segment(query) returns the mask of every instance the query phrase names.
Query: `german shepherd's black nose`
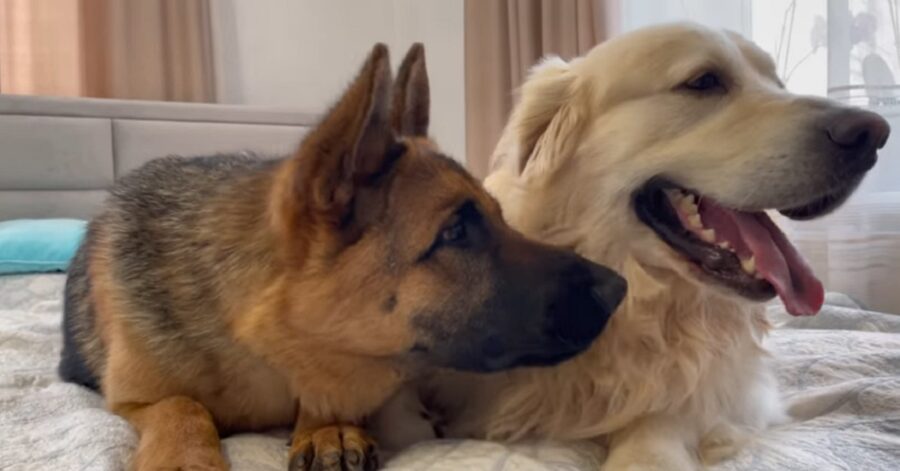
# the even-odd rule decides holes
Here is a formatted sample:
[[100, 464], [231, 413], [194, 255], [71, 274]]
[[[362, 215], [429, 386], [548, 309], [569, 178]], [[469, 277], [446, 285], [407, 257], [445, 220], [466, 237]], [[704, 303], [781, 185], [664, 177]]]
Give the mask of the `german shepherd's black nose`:
[[627, 290], [627, 284], [624, 278], [604, 267], [586, 260], [580, 260], [568, 266], [563, 272], [559, 292], [549, 300], [546, 312], [546, 334], [576, 349], [584, 348], [598, 336], [605, 326], [609, 318], [624, 298]]

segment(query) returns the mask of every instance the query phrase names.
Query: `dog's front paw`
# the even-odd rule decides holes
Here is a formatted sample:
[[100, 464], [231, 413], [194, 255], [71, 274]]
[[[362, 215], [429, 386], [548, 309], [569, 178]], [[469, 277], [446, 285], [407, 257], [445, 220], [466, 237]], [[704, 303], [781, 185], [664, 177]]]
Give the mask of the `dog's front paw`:
[[360, 428], [348, 425], [333, 425], [306, 432], [302, 432], [293, 438], [290, 457], [289, 471], [372, 471], [378, 469], [378, 458], [374, 441]]

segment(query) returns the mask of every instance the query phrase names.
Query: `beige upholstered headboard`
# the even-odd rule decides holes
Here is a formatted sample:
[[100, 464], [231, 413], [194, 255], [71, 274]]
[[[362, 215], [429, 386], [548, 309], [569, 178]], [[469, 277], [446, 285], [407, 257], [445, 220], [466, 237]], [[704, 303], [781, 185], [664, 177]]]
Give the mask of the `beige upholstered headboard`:
[[94, 213], [105, 196], [105, 191], [116, 178], [152, 158], [168, 155], [206, 155], [221, 152], [237, 152], [247, 150], [270, 155], [290, 153], [316, 119], [315, 115], [291, 110], [224, 105], [19, 96], [3, 95], [0, 99], [0, 219], [61, 217], [88, 218]]

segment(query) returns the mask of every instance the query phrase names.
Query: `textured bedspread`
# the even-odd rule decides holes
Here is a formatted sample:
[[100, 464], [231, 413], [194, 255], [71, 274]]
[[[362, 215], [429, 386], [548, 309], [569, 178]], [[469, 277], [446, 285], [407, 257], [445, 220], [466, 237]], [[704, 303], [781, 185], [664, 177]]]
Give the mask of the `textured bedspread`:
[[[800, 420], [767, 433], [739, 454], [736, 459], [715, 467], [717, 471], [754, 470], [850, 470], [857, 471], [900, 470], [900, 317], [864, 311], [844, 296], [830, 294], [827, 308], [815, 318], [792, 319], [773, 308], [772, 317], [784, 323], [768, 341], [777, 361], [778, 377]], [[61, 343], [59, 326], [63, 275], [0, 277], [0, 470], [98, 470], [121, 469], [137, 438], [125, 421], [104, 411], [100, 397], [80, 387], [61, 383], [54, 374]], [[390, 470], [597, 470], [602, 459], [602, 450], [591, 444], [525, 444], [512, 447], [486, 442], [443, 441], [419, 445], [388, 462]], [[223, 442], [234, 470], [286, 470], [287, 433], [230, 437]]]

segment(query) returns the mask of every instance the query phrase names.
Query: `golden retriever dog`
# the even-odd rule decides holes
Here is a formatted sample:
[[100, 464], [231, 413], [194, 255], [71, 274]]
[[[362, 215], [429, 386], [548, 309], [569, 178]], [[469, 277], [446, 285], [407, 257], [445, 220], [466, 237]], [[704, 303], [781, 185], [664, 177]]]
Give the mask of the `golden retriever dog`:
[[443, 375], [427, 386], [425, 399], [442, 412], [445, 435], [510, 440], [526, 438], [594, 439], [610, 447], [604, 470], [690, 470], [731, 455], [752, 434], [787, 418], [761, 341], [769, 329], [762, 303], [778, 296], [792, 315], [815, 315], [824, 302], [823, 286], [766, 211], [775, 211], [795, 220], [822, 217], [845, 201], [872, 167], [891, 130], [879, 115], [819, 98], [797, 96], [786, 91], [768, 54], [738, 35], [693, 24], [669, 24], [635, 31], [610, 40], [571, 62], [549, 57], [534, 67], [493, 156], [492, 172], [484, 183], [501, 204], [507, 222], [531, 238], [573, 250], [624, 275], [630, 289], [604, 333], [582, 355], [553, 368], [526, 368], [489, 376]]

